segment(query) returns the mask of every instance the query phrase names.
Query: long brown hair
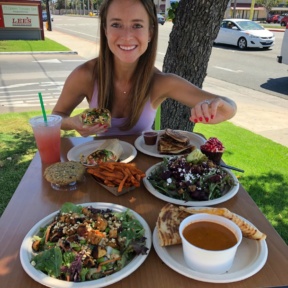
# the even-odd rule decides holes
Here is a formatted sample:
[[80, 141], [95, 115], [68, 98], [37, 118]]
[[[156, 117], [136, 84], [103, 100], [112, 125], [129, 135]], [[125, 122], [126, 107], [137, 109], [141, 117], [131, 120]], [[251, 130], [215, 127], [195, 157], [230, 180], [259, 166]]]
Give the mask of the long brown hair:
[[[136, 124], [140, 116], [144, 106], [150, 95], [150, 91], [156, 56], [158, 39], [158, 25], [156, 8], [154, 4], [153, 0], [134, 0], [141, 2], [148, 14], [149, 20], [149, 24], [151, 35], [151, 39], [147, 48], [143, 55], [140, 57], [132, 79], [132, 86], [130, 91], [131, 95], [134, 95], [131, 100], [131, 104], [129, 114], [130, 115], [126, 122], [122, 128], [124, 130], [129, 130]], [[98, 88], [98, 104], [100, 108], [107, 108], [111, 111], [114, 97], [114, 67], [113, 54], [109, 48], [105, 33], [108, 9], [113, 0], [104, 0], [104, 1], [100, 9], [100, 47], [98, 61], [96, 61], [95, 70], [95, 77], [97, 78]]]

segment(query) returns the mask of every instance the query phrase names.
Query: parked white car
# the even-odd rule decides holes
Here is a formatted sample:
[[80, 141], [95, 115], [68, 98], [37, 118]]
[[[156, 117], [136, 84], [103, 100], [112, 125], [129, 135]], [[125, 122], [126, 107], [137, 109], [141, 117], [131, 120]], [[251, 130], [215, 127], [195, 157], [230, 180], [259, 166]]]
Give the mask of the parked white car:
[[232, 45], [236, 46], [240, 49], [246, 49], [247, 47], [252, 48], [262, 48], [267, 49], [273, 46], [275, 41], [275, 37], [274, 34], [257, 23], [253, 21], [245, 19], [224, 19], [221, 24], [219, 32], [213, 43], [219, 43]]

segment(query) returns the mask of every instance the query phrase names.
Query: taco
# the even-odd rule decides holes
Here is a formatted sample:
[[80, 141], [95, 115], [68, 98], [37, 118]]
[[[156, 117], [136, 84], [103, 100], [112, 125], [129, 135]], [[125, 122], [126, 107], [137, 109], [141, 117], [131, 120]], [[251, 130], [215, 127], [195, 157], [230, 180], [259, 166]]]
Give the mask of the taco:
[[104, 108], [94, 108], [92, 109], [87, 109], [82, 112], [81, 116], [81, 120], [83, 124], [88, 125], [100, 124], [104, 125], [104, 124], [108, 126], [106, 127], [110, 127], [111, 125], [111, 114], [109, 110]]
[[83, 164], [90, 165], [95, 165], [99, 164], [103, 162], [114, 162], [118, 161], [123, 152], [123, 148], [118, 139], [108, 139], [93, 152], [86, 157], [82, 157], [81, 161]]

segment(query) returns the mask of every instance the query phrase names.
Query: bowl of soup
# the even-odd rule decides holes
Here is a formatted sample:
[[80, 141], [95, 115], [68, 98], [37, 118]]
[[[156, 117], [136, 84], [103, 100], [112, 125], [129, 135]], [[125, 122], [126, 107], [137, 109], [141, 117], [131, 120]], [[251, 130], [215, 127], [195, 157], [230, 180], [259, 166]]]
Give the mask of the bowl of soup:
[[242, 240], [242, 233], [239, 227], [235, 223], [228, 219], [221, 216], [202, 213], [189, 216], [182, 221], [179, 228], [180, 238], [181, 236], [185, 264], [191, 269], [199, 272], [213, 274], [222, 274], [228, 272], [232, 265], [238, 248]]

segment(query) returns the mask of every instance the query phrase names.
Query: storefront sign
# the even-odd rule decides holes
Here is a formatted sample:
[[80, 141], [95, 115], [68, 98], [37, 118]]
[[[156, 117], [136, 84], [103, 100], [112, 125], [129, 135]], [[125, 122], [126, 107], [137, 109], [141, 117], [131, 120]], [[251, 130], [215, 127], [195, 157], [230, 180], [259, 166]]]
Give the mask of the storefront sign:
[[0, 4], [0, 27], [7, 28], [40, 28], [40, 23], [38, 11], [38, 6], [34, 5], [32, 6], [26, 5], [20, 6], [19, 3], [16, 5], [9, 5], [1, 3]]

